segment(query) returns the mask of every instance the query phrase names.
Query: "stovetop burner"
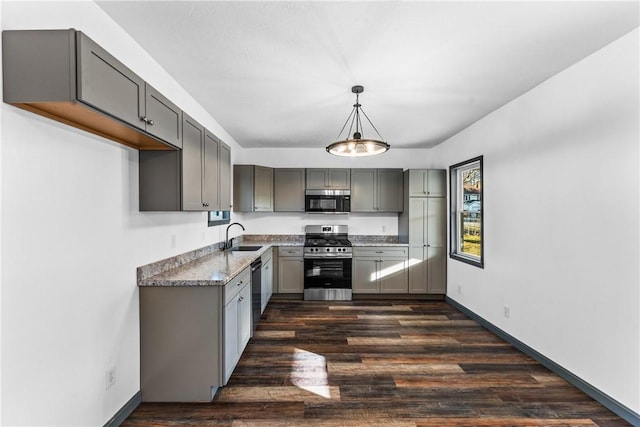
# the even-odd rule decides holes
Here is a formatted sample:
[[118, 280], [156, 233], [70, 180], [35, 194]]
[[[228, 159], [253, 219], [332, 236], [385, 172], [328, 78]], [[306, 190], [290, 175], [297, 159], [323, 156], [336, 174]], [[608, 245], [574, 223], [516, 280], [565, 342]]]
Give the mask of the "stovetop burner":
[[305, 227], [306, 236], [303, 254], [305, 258], [335, 257], [350, 258], [352, 252], [351, 243], [348, 239], [347, 225], [310, 225]]
[[343, 238], [339, 239], [314, 238], [307, 238], [305, 241], [305, 246], [312, 247], [338, 247], [336, 246], [348, 247], [353, 246], [349, 240]]

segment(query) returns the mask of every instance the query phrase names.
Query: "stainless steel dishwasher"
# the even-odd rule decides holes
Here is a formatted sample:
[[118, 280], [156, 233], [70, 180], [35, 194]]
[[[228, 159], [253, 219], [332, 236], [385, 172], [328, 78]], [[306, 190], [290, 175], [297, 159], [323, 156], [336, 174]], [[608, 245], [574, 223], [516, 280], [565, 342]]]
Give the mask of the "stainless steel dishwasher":
[[251, 276], [252, 298], [252, 337], [254, 331], [255, 331], [261, 315], [261, 299], [262, 295], [261, 286], [261, 274], [262, 262], [261, 257], [251, 264]]

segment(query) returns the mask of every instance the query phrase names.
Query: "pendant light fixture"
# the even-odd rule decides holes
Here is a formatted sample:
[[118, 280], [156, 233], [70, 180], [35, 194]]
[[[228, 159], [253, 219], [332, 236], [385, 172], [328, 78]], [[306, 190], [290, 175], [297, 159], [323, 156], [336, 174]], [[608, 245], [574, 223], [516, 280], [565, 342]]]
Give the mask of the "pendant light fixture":
[[[334, 155], [352, 157], [368, 156], [381, 154], [389, 150], [390, 145], [385, 142], [376, 128], [361, 107], [359, 100], [359, 95], [364, 91], [364, 87], [360, 85], [352, 86], [352, 93], [356, 93], [356, 101], [351, 112], [337, 137], [337, 141], [326, 147], [326, 151]], [[362, 138], [362, 130], [361, 113], [378, 135], [379, 139]], [[343, 140], [340, 139], [346, 127], [350, 122], [350, 126]], [[349, 139], [350, 134], [354, 129], [353, 138]]]

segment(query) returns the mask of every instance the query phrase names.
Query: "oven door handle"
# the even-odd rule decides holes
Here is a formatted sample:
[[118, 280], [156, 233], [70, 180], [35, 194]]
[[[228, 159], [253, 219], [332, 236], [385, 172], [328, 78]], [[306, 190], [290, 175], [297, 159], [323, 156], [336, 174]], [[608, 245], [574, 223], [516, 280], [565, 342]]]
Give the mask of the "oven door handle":
[[324, 254], [322, 255], [308, 254], [304, 254], [303, 257], [305, 259], [352, 259], [352, 255], [350, 254], [342, 254], [328, 255]]

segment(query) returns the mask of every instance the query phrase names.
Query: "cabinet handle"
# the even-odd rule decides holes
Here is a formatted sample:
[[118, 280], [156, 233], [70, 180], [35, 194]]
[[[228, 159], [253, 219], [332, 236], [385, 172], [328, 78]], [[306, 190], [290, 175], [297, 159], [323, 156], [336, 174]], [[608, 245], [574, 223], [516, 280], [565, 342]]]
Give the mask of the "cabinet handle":
[[381, 254], [385, 252], [383, 251], [376, 251], [376, 253], [380, 253]]
[[239, 286], [243, 284], [243, 281], [241, 281], [236, 285]]
[[243, 301], [244, 297], [242, 296], [241, 295], [238, 301], [240, 302]]
[[153, 120], [148, 118], [145, 116], [141, 117], [140, 116], [140, 120], [151, 126], [155, 123], [154, 122]]

